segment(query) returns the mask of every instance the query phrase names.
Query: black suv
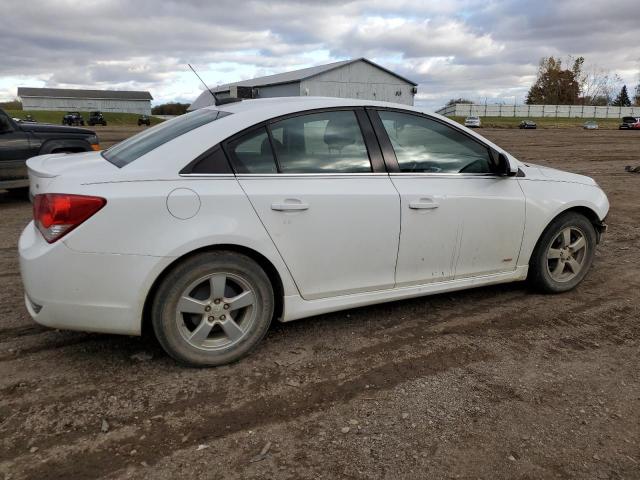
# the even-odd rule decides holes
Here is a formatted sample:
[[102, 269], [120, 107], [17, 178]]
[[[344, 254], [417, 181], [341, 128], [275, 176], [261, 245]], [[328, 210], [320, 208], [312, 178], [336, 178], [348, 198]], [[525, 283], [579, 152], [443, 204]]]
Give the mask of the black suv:
[[103, 126], [107, 126], [107, 123], [103, 116], [102, 112], [98, 111], [93, 111], [95, 112], [90, 112], [87, 124], [90, 126], [93, 126], [99, 124]]
[[70, 153], [96, 150], [100, 150], [98, 138], [93, 131], [81, 128], [24, 122], [16, 122], [0, 109], [0, 189], [17, 190], [25, 191], [29, 184], [27, 176], [26, 160], [31, 157], [44, 154], [66, 152]]
[[138, 118], [138, 126], [144, 125], [149, 126], [151, 122], [149, 117], [147, 115], [143, 115]]
[[62, 121], [62, 125], [75, 126], [84, 126], [84, 119], [79, 112], [67, 112], [63, 117]]

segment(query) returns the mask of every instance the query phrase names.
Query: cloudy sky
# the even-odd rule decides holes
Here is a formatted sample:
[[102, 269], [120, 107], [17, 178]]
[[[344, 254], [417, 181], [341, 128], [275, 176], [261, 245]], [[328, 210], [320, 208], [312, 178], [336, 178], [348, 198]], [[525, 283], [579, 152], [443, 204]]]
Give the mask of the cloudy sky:
[[364, 56], [419, 83], [416, 103], [433, 109], [442, 106], [449, 98], [463, 96], [479, 101], [523, 102], [542, 56], [585, 56], [588, 65], [616, 72], [631, 89], [640, 81], [640, 9], [637, 0], [535, 0], [464, 0], [456, 1], [384, 0], [261, 1], [221, 0], [2, 0], [0, 38], [0, 101], [15, 98], [17, 86], [150, 90], [157, 104], [167, 101], [193, 101], [202, 87], [185, 64], [193, 63], [210, 86], [344, 59]]

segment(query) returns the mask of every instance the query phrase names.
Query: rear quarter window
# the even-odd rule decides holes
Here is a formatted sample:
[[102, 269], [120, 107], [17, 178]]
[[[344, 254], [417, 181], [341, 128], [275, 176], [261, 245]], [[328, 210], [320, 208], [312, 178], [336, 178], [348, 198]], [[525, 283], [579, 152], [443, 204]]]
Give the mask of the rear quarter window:
[[129, 164], [147, 153], [172, 140], [184, 134], [202, 126], [229, 115], [231, 113], [215, 110], [201, 109], [162, 123], [129, 138], [117, 144], [102, 152], [102, 156], [111, 163], [121, 168]]

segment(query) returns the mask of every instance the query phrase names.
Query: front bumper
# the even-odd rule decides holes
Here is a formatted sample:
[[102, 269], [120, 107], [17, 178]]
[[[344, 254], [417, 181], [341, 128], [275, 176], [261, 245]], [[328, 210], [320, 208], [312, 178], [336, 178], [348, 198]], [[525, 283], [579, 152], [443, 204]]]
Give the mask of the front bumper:
[[86, 253], [76, 252], [67, 247], [63, 240], [50, 244], [45, 241], [31, 222], [22, 233], [19, 243], [20, 268], [25, 292], [25, 302], [30, 315], [39, 324], [54, 328], [118, 334], [139, 335], [141, 331], [141, 321], [144, 302], [153, 280], [168, 262], [167, 258], [139, 255], [129, 255]]

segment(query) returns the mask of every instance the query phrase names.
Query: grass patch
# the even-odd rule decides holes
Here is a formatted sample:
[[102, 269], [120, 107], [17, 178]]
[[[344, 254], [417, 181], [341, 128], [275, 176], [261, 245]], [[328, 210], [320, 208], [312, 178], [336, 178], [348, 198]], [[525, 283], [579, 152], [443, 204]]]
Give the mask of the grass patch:
[[[538, 128], [582, 128], [586, 121], [595, 120], [598, 124], [600, 129], [617, 129], [622, 119], [598, 119], [576, 118], [535, 117], [481, 117], [481, 123], [483, 127], [490, 128], [518, 128], [521, 121], [526, 119], [535, 121]], [[463, 125], [466, 117], [448, 117]]]
[[[15, 118], [24, 119], [27, 114], [31, 114], [34, 119], [40, 123], [48, 123], [60, 125], [62, 123], [62, 119], [66, 112], [60, 111], [49, 111], [9, 110], [4, 110], [8, 115]], [[107, 122], [107, 126], [137, 126], [137, 121], [140, 116], [140, 114], [111, 112], [103, 112], [103, 116]], [[89, 116], [89, 112], [80, 111], [85, 121], [86, 127]], [[151, 116], [151, 124], [154, 125], [164, 120]]]

